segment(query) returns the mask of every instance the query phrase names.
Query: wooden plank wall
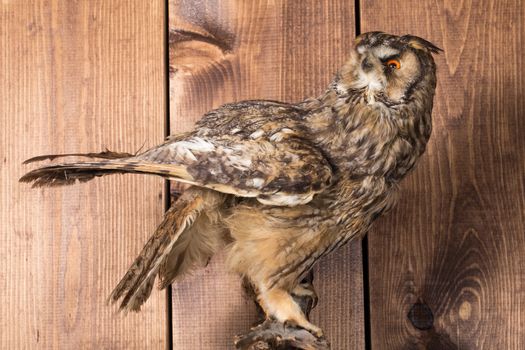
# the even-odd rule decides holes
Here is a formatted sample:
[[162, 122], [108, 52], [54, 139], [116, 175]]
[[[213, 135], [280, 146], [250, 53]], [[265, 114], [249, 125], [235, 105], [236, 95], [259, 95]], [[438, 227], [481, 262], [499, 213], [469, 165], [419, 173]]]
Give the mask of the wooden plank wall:
[[106, 299], [159, 221], [163, 211], [162, 180], [137, 176], [115, 176], [72, 187], [32, 190], [27, 184], [18, 184], [18, 178], [31, 167], [21, 165], [23, 160], [42, 153], [83, 152], [107, 148], [130, 151], [162, 141], [165, 115], [164, 41], [164, 1], [93, 0], [69, 1], [50, 0], [24, 1], [0, 1], [0, 114], [2, 119], [0, 159], [0, 349], [118, 349], [166, 348], [165, 293], [154, 293], [141, 314], [122, 316], [106, 304]]
[[[403, 184], [401, 199], [397, 209], [384, 218], [369, 236], [369, 258], [372, 334], [372, 349], [525, 349], [525, 268], [523, 262], [525, 247], [525, 75], [524, 71], [525, 7], [522, 1], [384, 1], [372, 0], [362, 2], [361, 25], [363, 31], [380, 30], [397, 33], [412, 33], [429, 39], [445, 50], [437, 59], [439, 74], [434, 116], [434, 131], [428, 151], [418, 168]], [[415, 304], [414, 312], [413, 323], [407, 316]]]
[[[110, 177], [68, 188], [32, 190], [16, 181], [29, 168], [21, 165], [22, 160], [41, 153], [111, 149], [131, 151], [158, 143], [163, 137], [165, 109], [164, 37], [166, 9], [164, 1], [42, 0], [7, 0], [0, 2], [0, 114], [2, 118], [0, 153], [0, 288], [0, 348], [122, 348], [231, 349], [231, 336], [247, 329], [255, 319], [253, 306], [240, 292], [238, 279], [225, 271], [220, 255], [205, 269], [173, 288], [173, 329], [167, 329], [165, 294], [155, 290], [140, 314], [121, 317], [104, 302], [159, 221], [163, 208], [163, 188], [161, 180], [138, 176]], [[379, 221], [369, 236], [369, 291], [363, 291], [363, 274], [360, 242], [354, 243], [322, 261], [316, 269], [316, 285], [322, 301], [312, 317], [325, 330], [335, 349], [364, 349], [366, 338], [371, 349], [522, 349], [525, 345], [525, 268], [521, 258], [525, 249], [525, 112], [524, 69], [525, 6], [519, 1], [391, 1], [363, 0], [359, 2], [361, 31], [380, 30], [401, 34], [410, 33], [426, 37], [446, 51], [438, 57], [439, 77], [434, 118], [434, 133], [426, 155], [415, 172], [403, 184], [398, 207]], [[170, 58], [170, 117], [171, 133], [189, 129], [202, 113], [223, 103], [252, 97], [293, 101], [320, 93], [344, 60], [355, 36], [355, 3], [343, 0], [301, 1], [169, 0]], [[370, 312], [369, 336], [365, 336], [366, 310]], [[369, 293], [370, 305], [364, 305], [363, 293]], [[166, 331], [172, 332], [172, 345]]]
[[[295, 101], [322, 93], [345, 58], [355, 36], [354, 10], [353, 3], [344, 0], [332, 1], [307, 0], [302, 2], [213, 0], [209, 1], [170, 0], [170, 60], [172, 64], [171, 91], [171, 132], [188, 130], [203, 113], [224, 103], [254, 98]], [[238, 278], [227, 273], [223, 264], [224, 256], [219, 256], [208, 267], [190, 278], [173, 286], [173, 344], [175, 349], [231, 349], [232, 335], [246, 331], [256, 319], [252, 302], [243, 297]], [[358, 349], [364, 346], [362, 273], [360, 243], [356, 242], [320, 264], [317, 280], [321, 302], [312, 317], [324, 330], [332, 341], [334, 349]]]

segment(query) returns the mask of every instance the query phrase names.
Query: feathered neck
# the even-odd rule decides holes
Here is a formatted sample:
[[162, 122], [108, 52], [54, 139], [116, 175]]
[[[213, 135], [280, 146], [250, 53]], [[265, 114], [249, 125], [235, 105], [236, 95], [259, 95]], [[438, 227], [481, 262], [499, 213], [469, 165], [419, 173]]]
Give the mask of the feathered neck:
[[[302, 106], [310, 112], [306, 115], [306, 123], [313, 142], [323, 149], [335, 166], [343, 168], [357, 174], [361, 172], [385, 175], [389, 174], [396, 179], [401, 177], [414, 166], [416, 160], [424, 151], [432, 129], [431, 116], [435, 83], [435, 76], [429, 75], [421, 85], [425, 88], [416, 89], [405, 103], [391, 106], [382, 103], [368, 104], [363, 95], [363, 91], [357, 90], [339, 91], [336, 84], [332, 83], [322, 95], [316, 99], [305, 101]], [[396, 168], [399, 164], [403, 162], [401, 171], [396, 172]]]

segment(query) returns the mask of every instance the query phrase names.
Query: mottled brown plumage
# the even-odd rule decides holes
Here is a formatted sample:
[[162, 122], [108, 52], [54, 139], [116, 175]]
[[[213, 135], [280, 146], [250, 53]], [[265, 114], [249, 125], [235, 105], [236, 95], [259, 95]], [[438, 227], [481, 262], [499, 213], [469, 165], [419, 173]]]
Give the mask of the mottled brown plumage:
[[20, 181], [34, 182], [34, 186], [70, 184], [113, 173], [138, 173], [153, 174], [192, 185], [166, 214], [165, 218], [140, 255], [111, 295], [112, 302], [122, 299], [121, 308], [137, 310], [150, 294], [155, 277], [159, 275], [163, 287], [206, 262], [220, 248], [227, 245], [229, 266], [254, 284], [260, 303], [266, 314], [282, 322], [292, 322], [318, 335], [322, 331], [309, 322], [291, 296], [312, 293], [298, 283], [320, 258], [354, 238], [363, 237], [376, 217], [393, 205], [398, 182], [412, 169], [423, 152], [431, 132], [431, 113], [436, 80], [433, 54], [440, 50], [423, 39], [409, 35], [400, 37], [377, 32], [360, 35], [350, 57], [326, 91], [317, 98], [294, 104], [259, 100], [227, 104], [204, 115], [192, 132], [172, 136], [161, 145], [136, 155], [107, 152], [86, 155], [107, 159], [97, 162], [79, 162], [49, 166], [29, 172]]

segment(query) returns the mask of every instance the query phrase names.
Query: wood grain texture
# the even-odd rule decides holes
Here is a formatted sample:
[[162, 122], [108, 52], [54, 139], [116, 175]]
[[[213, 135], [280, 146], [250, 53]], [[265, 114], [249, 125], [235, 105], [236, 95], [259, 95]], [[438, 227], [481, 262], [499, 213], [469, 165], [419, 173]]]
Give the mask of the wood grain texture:
[[2, 119], [0, 155], [0, 266], [0, 349], [147, 348], [164, 348], [166, 343], [165, 294], [156, 292], [140, 314], [119, 315], [114, 308], [106, 305], [106, 299], [157, 224], [163, 211], [162, 181], [138, 176], [110, 177], [71, 187], [33, 190], [27, 185], [18, 183], [18, 178], [31, 168], [20, 163], [27, 158], [44, 153], [83, 152], [104, 149], [135, 151], [143, 144], [150, 146], [163, 140], [164, 114], [163, 23], [164, 1], [50, 1], [0, 1], [0, 114]]
[[[332, 1], [309, 0], [300, 2], [281, 1], [189, 0], [170, 0], [170, 68], [171, 72], [170, 91], [170, 114], [172, 133], [190, 129], [203, 113], [224, 103], [249, 99], [269, 99], [289, 101], [298, 101], [321, 93], [347, 56], [354, 37], [354, 3], [342, 0]], [[225, 272], [222, 255], [212, 260], [208, 268], [191, 278], [173, 286], [173, 344], [175, 349], [226, 349], [232, 347], [232, 335], [246, 331], [256, 320], [254, 306], [240, 293], [240, 279]], [[320, 304], [312, 319], [323, 328], [334, 349], [363, 349], [362, 269], [361, 265], [360, 242], [355, 242], [345, 249], [322, 261], [317, 269], [316, 284], [321, 296]]]
[[425, 37], [444, 49], [437, 61], [439, 73], [434, 120], [434, 131], [427, 153], [417, 169], [403, 184], [400, 205], [380, 222], [369, 236], [372, 337], [372, 349], [523, 349], [525, 345], [525, 268], [523, 264], [525, 245], [525, 123], [523, 116], [525, 102], [523, 45], [525, 41], [525, 8], [520, 1], [404, 1], [373, 1], [362, 1], [362, 31], [382, 30], [400, 34], [409, 33]]

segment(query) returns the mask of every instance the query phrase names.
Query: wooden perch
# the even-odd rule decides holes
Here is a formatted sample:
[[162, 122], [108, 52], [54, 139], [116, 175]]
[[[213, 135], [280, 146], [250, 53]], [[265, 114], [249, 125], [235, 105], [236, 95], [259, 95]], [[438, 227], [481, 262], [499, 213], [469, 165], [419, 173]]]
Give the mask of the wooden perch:
[[[252, 286], [245, 281], [243, 286], [249, 297], [253, 299], [257, 306], [261, 317], [263, 321], [251, 329], [248, 333], [236, 336], [234, 340], [236, 349], [245, 350], [326, 350], [330, 349], [329, 343], [324, 337], [318, 338], [307, 330], [297, 327], [291, 325], [287, 325], [272, 319], [265, 319], [264, 313], [257, 302], [256, 295]], [[317, 304], [317, 296], [293, 296], [298, 303], [303, 311], [308, 317], [310, 312]], [[311, 271], [308, 276], [303, 280], [302, 284], [308, 286], [307, 288], [313, 291], [313, 274]]]

